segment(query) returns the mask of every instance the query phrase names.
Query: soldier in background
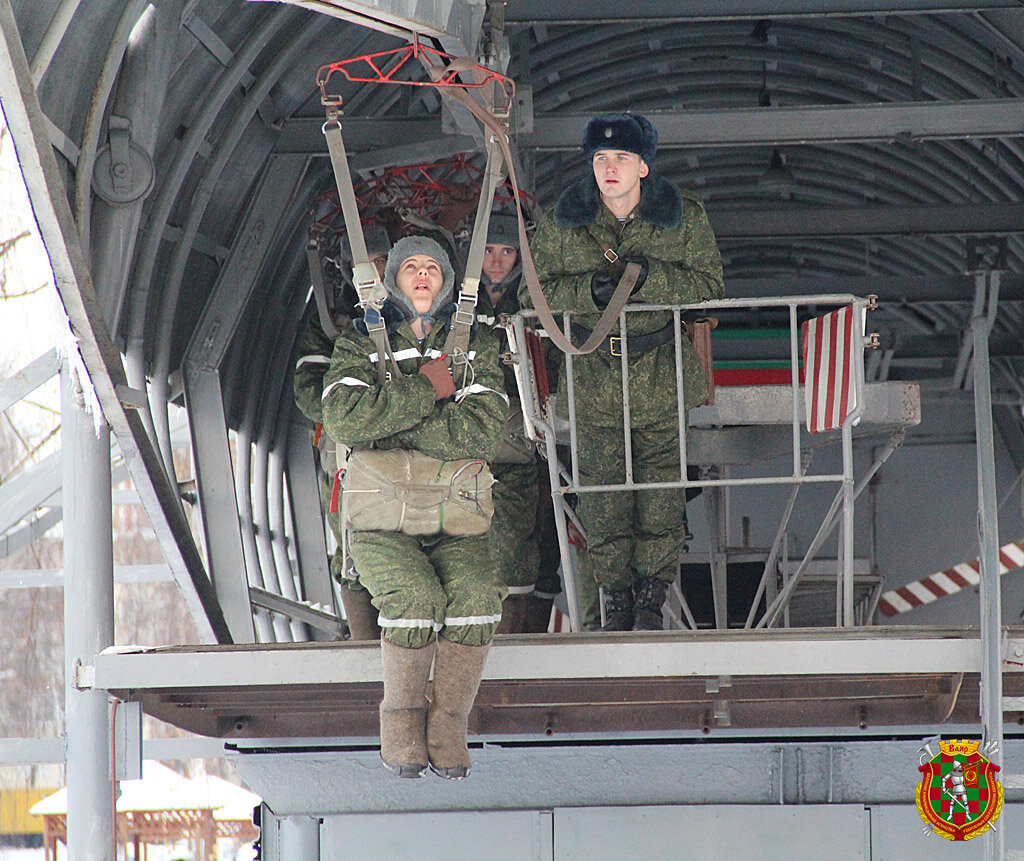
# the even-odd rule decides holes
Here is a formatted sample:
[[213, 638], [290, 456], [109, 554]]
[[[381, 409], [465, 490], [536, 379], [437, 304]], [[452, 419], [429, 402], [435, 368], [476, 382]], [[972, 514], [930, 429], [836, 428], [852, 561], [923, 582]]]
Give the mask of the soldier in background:
[[[380, 636], [376, 610], [372, 607], [369, 593], [359, 582], [355, 571], [345, 558], [340, 515], [329, 511], [334, 477], [338, 467], [334, 442], [322, 429], [323, 416], [321, 402], [324, 375], [329, 365], [335, 341], [325, 333], [318, 315], [314, 311], [300, 339], [298, 358], [294, 373], [293, 390], [298, 408], [314, 425], [325, 475], [321, 488], [321, 497], [330, 527], [337, 543], [337, 548], [331, 559], [331, 574], [339, 584], [342, 603], [352, 640], [377, 640]], [[382, 279], [391, 242], [387, 232], [382, 225], [369, 225], [364, 228], [364, 237], [370, 262], [376, 265]], [[351, 326], [351, 317], [358, 312], [355, 289], [345, 282], [335, 296], [332, 316], [335, 327], [341, 330]], [[346, 267], [351, 265], [351, 254], [346, 240], [343, 249]]]
[[[654, 304], [688, 304], [721, 297], [724, 291], [721, 258], [702, 202], [690, 192], [681, 191], [653, 172], [658, 133], [645, 117], [629, 113], [594, 117], [585, 128], [582, 145], [593, 169], [584, 179], [569, 186], [542, 220], [531, 245], [538, 276], [552, 312], [575, 311], [573, 333], [579, 339], [586, 338], [611, 299], [625, 264], [633, 261], [641, 267], [631, 301]], [[595, 578], [605, 593], [606, 631], [662, 629], [662, 610], [668, 587], [677, 577], [677, 561], [685, 541], [685, 497], [682, 489], [580, 493], [579, 512], [587, 537]], [[633, 474], [636, 483], [678, 480], [680, 475], [674, 332], [669, 312], [631, 314], [627, 319]], [[619, 338], [613, 336], [594, 352], [574, 359], [574, 375], [580, 483], [586, 485], [619, 484], [626, 479]], [[685, 407], [700, 404], [708, 396], [701, 366], [691, 343], [682, 343]], [[523, 305], [531, 303], [525, 282], [519, 289]], [[560, 404], [567, 387], [560, 384]]]
[[[560, 590], [559, 557], [546, 470], [541, 470], [535, 444], [525, 436], [515, 377], [511, 365], [504, 365], [505, 391], [510, 400], [508, 427], [504, 442], [491, 466], [496, 482], [493, 491], [495, 511], [489, 536], [492, 560], [508, 588], [508, 597], [504, 600], [498, 633], [547, 632], [553, 600]], [[494, 328], [501, 314], [513, 315], [520, 310], [517, 289], [522, 269], [519, 254], [518, 219], [513, 215], [496, 211], [490, 217], [482, 271], [482, 285], [477, 306], [477, 322]]]

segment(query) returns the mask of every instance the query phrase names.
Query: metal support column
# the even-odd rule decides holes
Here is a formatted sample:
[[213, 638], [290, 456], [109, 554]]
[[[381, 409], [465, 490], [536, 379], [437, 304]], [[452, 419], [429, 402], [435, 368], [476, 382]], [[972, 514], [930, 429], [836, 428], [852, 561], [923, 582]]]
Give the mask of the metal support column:
[[314, 861], [320, 858], [320, 832], [321, 820], [315, 817], [307, 816], [289, 816], [280, 820], [280, 859], [308, 859]]
[[[997, 310], [999, 279], [998, 271], [975, 272], [975, 307], [971, 322], [978, 486], [978, 519], [980, 575], [980, 632], [982, 656], [980, 709], [985, 743], [999, 746], [990, 758], [995, 764], [1002, 765], [1003, 725], [1002, 695], [1000, 567], [991, 388], [988, 339]], [[1003, 829], [985, 833], [986, 858], [997, 859], [1004, 858]]]
[[110, 433], [101, 417], [98, 423], [86, 408], [80, 380], [65, 364], [62, 370], [62, 432], [64, 509], [65, 726], [65, 753], [67, 796], [67, 841], [70, 857], [87, 861], [105, 861], [111, 857], [115, 831], [109, 739], [109, 697], [105, 690], [79, 689], [76, 684], [81, 668], [92, 665], [96, 654], [114, 644], [113, 567], [111, 513], [112, 503]]

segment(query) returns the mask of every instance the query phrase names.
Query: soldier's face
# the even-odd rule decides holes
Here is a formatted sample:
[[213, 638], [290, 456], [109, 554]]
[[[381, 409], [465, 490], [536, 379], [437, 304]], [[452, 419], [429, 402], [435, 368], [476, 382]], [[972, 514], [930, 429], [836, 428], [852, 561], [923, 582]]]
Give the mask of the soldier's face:
[[405, 259], [400, 266], [395, 281], [397, 287], [411, 302], [418, 313], [427, 313], [443, 286], [443, 273], [437, 260], [425, 254], [415, 254]]
[[387, 253], [371, 253], [369, 256], [369, 262], [373, 264], [376, 267], [382, 282], [385, 274], [387, 259]]
[[518, 255], [518, 250], [512, 246], [500, 244], [485, 245], [483, 264], [483, 271], [491, 285], [497, 285], [503, 282], [509, 275], [515, 266]]
[[602, 196], [605, 200], [628, 199], [634, 197], [639, 201], [640, 189], [640, 180], [648, 175], [649, 168], [639, 155], [631, 152], [615, 150], [600, 150], [595, 152], [592, 161], [595, 178]]

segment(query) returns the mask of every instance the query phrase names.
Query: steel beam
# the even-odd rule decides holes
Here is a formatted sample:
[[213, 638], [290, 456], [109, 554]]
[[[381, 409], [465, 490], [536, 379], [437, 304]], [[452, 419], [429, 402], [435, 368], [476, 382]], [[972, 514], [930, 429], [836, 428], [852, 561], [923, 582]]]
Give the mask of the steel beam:
[[541, 24], [592, 24], [628, 22], [636, 25], [719, 19], [751, 19], [801, 17], [831, 17], [857, 15], [955, 12], [962, 13], [1002, 9], [1019, 11], [1020, 5], [1014, 0], [976, 0], [961, 4], [947, 0], [778, 0], [697, 0], [683, 4], [670, 0], [646, 0], [641, 4], [630, 5], [608, 0], [578, 4], [553, 3], [548, 0], [508, 0], [505, 18], [508, 27]]
[[127, 384], [124, 368], [102, 314], [67, 199], [67, 194], [48, 138], [45, 120], [32, 80], [17, 25], [8, 1], [0, 4], [0, 91], [3, 95], [3, 105], [36, 218], [54, 273], [55, 283], [77, 339], [78, 348], [106, 420], [117, 439], [164, 554], [170, 564], [201, 639], [206, 642], [230, 642], [230, 634], [194, 542], [175, 487], [171, 485], [136, 410], [124, 408], [116, 389]]
[[5, 380], [0, 382], [0, 413], [5, 411], [54, 376], [59, 370], [60, 363], [55, 349], [51, 349]]
[[[1024, 98], [931, 101], [690, 110], [647, 114], [659, 132], [659, 150], [779, 145], [842, 144], [882, 141], [944, 140], [1024, 136]], [[346, 147], [355, 152], [371, 150], [383, 141], [435, 141], [440, 146], [444, 139], [439, 118], [377, 119], [370, 117], [348, 117], [344, 118]], [[535, 113], [532, 133], [517, 136], [519, 148], [543, 151], [579, 150], [581, 134], [592, 114], [580, 113]], [[310, 117], [286, 120], [277, 147], [283, 151], [326, 155], [321, 129], [323, 118]]]

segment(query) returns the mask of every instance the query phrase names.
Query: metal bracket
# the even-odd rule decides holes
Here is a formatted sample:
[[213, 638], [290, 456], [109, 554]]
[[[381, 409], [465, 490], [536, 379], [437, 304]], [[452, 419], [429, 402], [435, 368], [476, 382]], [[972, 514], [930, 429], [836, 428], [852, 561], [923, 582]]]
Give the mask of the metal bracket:
[[108, 144], [97, 151], [93, 172], [92, 187], [98, 196], [112, 206], [123, 206], [139, 200], [151, 191], [155, 178], [155, 172], [151, 158], [145, 150], [131, 140], [131, 123], [127, 118], [111, 115], [108, 119]]
[[1024, 671], [1024, 639], [1011, 639], [1005, 636], [1002, 643], [1001, 655], [1001, 659], [1005, 669]]

